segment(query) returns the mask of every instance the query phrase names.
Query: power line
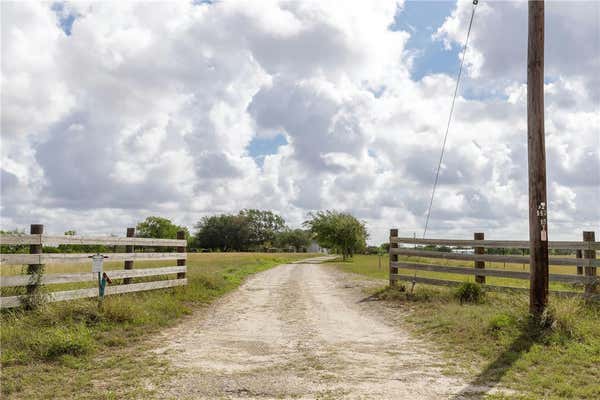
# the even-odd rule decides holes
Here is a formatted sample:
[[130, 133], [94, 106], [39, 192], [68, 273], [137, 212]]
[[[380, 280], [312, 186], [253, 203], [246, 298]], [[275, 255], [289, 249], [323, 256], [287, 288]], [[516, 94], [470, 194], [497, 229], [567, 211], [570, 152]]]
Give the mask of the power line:
[[449, 116], [443, 142], [440, 156], [437, 168], [427, 215], [423, 234], [423, 238], [425, 238], [427, 231], [432, 207], [436, 189], [438, 183], [441, 166], [445, 150], [447, 139], [452, 118], [461, 77], [466, 54], [467, 53], [468, 43], [474, 18], [476, 7], [479, 1], [474, 0], [473, 3], [472, 11], [465, 43], [461, 61], [458, 73]]

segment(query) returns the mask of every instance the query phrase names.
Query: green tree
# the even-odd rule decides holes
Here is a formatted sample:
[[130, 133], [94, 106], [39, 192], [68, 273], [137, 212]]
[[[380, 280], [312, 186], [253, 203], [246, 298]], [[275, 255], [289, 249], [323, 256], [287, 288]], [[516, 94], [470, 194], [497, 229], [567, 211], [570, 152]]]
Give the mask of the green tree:
[[136, 229], [138, 237], [147, 238], [177, 239], [177, 232], [183, 230], [186, 238], [189, 236], [189, 232], [186, 227], [175, 225], [169, 219], [153, 216], [151, 216], [146, 218], [143, 222], [138, 223]]
[[[6, 254], [13, 253], [29, 253], [29, 245], [6, 245], [2, 244], [4, 245], [0, 245], [0, 253]], [[25, 234], [24, 230], [13, 229], [9, 231], [0, 230], [0, 234], [15, 234], [13, 235]]]
[[248, 238], [248, 244], [250, 247], [257, 248], [271, 243], [275, 240], [276, 234], [282, 231], [285, 226], [285, 222], [282, 217], [268, 210], [244, 209], [239, 212], [239, 216], [245, 219], [247, 224], [249, 237]]
[[226, 251], [237, 251], [246, 250], [248, 246], [250, 234], [247, 221], [245, 217], [237, 215], [220, 214], [222, 215], [208, 216], [203, 218], [196, 226], [197, 231], [196, 236], [196, 240], [197, 244], [200, 248], [215, 249]]
[[363, 250], [366, 246], [366, 241], [368, 234], [364, 222], [360, 221], [350, 214], [327, 210], [309, 214], [311, 219], [303, 223], [308, 227], [321, 247], [332, 249], [342, 254], [344, 260], [356, 253]]
[[275, 245], [280, 248], [293, 247], [298, 253], [301, 249], [309, 246], [311, 241], [311, 236], [312, 236], [310, 232], [302, 229], [291, 229], [287, 228], [278, 233], [275, 238]]

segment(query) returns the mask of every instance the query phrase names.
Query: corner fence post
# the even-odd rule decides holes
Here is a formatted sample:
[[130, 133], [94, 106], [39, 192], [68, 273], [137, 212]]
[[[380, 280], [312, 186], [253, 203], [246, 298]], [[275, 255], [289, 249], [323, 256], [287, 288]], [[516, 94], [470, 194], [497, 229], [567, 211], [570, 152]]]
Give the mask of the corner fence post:
[[42, 300], [37, 297], [41, 296], [40, 289], [43, 272], [43, 264], [41, 264], [41, 255], [43, 251], [41, 235], [43, 234], [44, 226], [43, 224], [30, 224], [30, 234], [40, 235], [40, 240], [39, 244], [29, 244], [29, 254], [36, 254], [40, 255], [37, 264], [29, 264], [27, 270], [27, 274], [30, 275], [29, 281], [26, 288], [27, 299], [25, 303], [25, 308], [30, 309], [37, 307]]
[[[185, 240], [185, 231], [182, 230], [177, 232], [177, 239], [180, 240]], [[185, 253], [186, 251], [186, 246], [178, 246], [175, 250], [179, 253]], [[186, 264], [186, 259], [177, 259], [177, 266], [185, 266]], [[177, 279], [183, 279], [187, 276], [185, 272], [179, 272], [181, 273], [177, 273]]]
[[389, 286], [392, 287], [396, 286], [396, 279], [392, 276], [398, 273], [398, 269], [397, 265], [393, 264], [398, 262], [398, 254], [393, 254], [393, 249], [397, 249], [399, 246], [397, 242], [392, 242], [392, 238], [398, 238], [398, 229], [390, 229], [389, 264]]
[[[134, 261], [132, 260], [128, 260], [124, 261], [124, 269], [127, 270], [132, 270], [134, 266]], [[127, 228], [126, 233], [126, 237], [131, 238], [133, 238], [135, 234], [135, 228]], [[132, 245], [126, 245], [125, 248], [125, 252], [128, 253], [133, 253], [134, 251], [134, 246]], [[132, 278], [124, 278], [123, 280], [123, 284], [129, 284], [132, 282]]]
[[586, 296], [591, 295], [597, 293], [598, 283], [595, 279], [597, 275], [597, 271], [596, 267], [591, 265], [591, 260], [596, 259], [596, 251], [591, 248], [591, 243], [595, 242], [595, 231], [583, 231], [583, 242], [589, 242], [590, 246], [583, 251], [584, 265], [585, 265], [584, 272], [585, 275], [588, 280], [585, 284], [585, 288], [584, 293]]
[[[477, 261], [477, 259], [474, 263], [474, 269], [485, 269], [485, 261]], [[486, 279], [485, 275], [475, 275], [475, 280], [477, 283], [484, 284], [486, 283]], [[474, 255], [483, 255], [485, 252], [485, 247], [474, 247]], [[484, 232], [478, 232], [474, 234], [474, 240], [484, 240]]]

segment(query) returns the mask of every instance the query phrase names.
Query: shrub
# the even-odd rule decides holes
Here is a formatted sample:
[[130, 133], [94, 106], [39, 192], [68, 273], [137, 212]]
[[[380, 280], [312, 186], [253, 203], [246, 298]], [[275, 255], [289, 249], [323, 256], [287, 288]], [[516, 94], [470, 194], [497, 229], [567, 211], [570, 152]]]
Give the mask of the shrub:
[[456, 289], [455, 293], [455, 297], [459, 300], [461, 304], [465, 303], [477, 303], [482, 301], [484, 296], [484, 292], [479, 284], [471, 282], [464, 282]]

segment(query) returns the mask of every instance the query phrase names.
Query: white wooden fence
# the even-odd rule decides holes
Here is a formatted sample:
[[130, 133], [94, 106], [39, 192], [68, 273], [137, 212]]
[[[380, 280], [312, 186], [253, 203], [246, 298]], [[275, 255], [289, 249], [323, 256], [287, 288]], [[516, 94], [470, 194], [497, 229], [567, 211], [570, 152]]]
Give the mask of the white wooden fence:
[[[126, 253], [105, 253], [106, 261], [124, 261], [124, 270], [105, 270], [111, 279], [123, 279], [123, 284], [106, 286], [105, 295], [119, 294], [187, 285], [186, 275], [187, 243], [183, 232], [178, 232], [177, 239], [157, 239], [133, 237], [134, 231], [131, 227], [127, 231], [127, 237], [93, 237], [44, 235], [42, 225], [31, 225], [31, 234], [0, 234], [0, 245], [28, 245], [30, 254], [0, 254], [0, 266], [26, 264], [33, 268], [44, 264], [65, 263], [90, 263], [90, 272], [43, 274], [36, 276], [32, 274], [23, 274], [10, 276], [0, 275], [0, 288], [15, 287], [27, 287], [28, 294], [37, 291], [41, 285], [89, 282], [97, 281], [97, 274], [92, 272], [90, 256], [94, 253], [42, 253], [43, 246], [72, 245], [88, 245], [125, 246]], [[98, 296], [98, 287], [49, 292], [44, 295], [46, 301], [51, 302], [93, 297]], [[153, 268], [133, 269], [133, 262], [142, 260], [176, 260], [175, 265]], [[0, 297], [0, 308], [18, 307], [23, 304], [29, 294]], [[177, 252], [135, 252], [135, 247], [175, 247]], [[131, 278], [159, 276], [168, 276], [175, 275], [174, 279], [161, 280], [131, 284]]]

